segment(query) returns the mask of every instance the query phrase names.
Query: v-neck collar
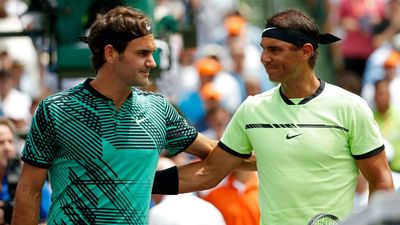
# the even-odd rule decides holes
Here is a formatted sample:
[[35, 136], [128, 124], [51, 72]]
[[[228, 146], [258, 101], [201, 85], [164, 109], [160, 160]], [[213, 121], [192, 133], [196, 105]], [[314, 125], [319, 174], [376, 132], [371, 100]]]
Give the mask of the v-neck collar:
[[325, 86], [325, 82], [319, 79], [318, 80], [320, 81], [320, 85], [316, 91], [311, 95], [306, 97], [303, 99], [297, 104], [296, 104], [283, 94], [282, 87], [282, 86], [279, 87], [279, 91], [280, 95], [284, 102], [288, 105], [298, 105], [305, 104], [311, 100], [319, 95], [323, 91]]

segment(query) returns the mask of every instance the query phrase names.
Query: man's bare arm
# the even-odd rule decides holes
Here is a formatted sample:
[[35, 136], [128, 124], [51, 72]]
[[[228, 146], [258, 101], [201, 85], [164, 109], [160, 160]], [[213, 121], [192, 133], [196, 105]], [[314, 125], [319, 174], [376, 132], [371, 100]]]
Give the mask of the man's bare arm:
[[205, 159], [210, 152], [214, 149], [218, 142], [218, 141], [211, 139], [199, 133], [196, 139], [185, 151], [186, 152], [190, 154], [194, 155], [200, 158], [201, 159]]
[[47, 176], [47, 169], [44, 169], [27, 164], [29, 163], [24, 163], [22, 167], [21, 177], [18, 182], [16, 193], [16, 200], [14, 210], [13, 209], [12, 225], [37, 225], [39, 221], [40, 208], [41, 192], [42, 188]]
[[251, 171], [255, 171], [257, 170], [256, 161], [256, 156], [253, 151], [252, 156], [246, 159], [244, 159], [242, 163], [238, 169], [241, 170]]
[[360, 160], [356, 160], [357, 165], [363, 175], [369, 183], [369, 193], [370, 197], [375, 191], [382, 190], [394, 191], [394, 186], [393, 181], [390, 169], [387, 160], [386, 156], [385, 151], [383, 151], [372, 157], [365, 159]]
[[244, 164], [244, 159], [233, 155], [220, 148], [219, 146], [216, 146], [212, 152], [208, 154], [207, 158], [203, 160], [189, 164], [184, 166], [178, 167], [179, 185], [179, 193], [192, 192], [202, 190], [209, 189], [216, 186], [220, 181], [234, 170], [240, 166]]
[[[199, 134], [195, 141], [187, 148], [185, 152], [196, 156], [200, 158], [201, 159], [205, 159], [210, 152], [217, 146], [218, 141], [209, 138], [199, 133]], [[256, 158], [254, 153], [250, 158], [244, 159], [242, 163], [238, 168], [238, 169], [242, 170], [246, 170], [255, 171], [256, 169]]]
[[[249, 158], [245, 159], [231, 155], [217, 146], [217, 141], [210, 139], [199, 133], [195, 141], [184, 151], [198, 157], [202, 160], [180, 167], [178, 171], [176, 167], [174, 167], [161, 171], [157, 171], [155, 175], [152, 191], [153, 194], [175, 194], [187, 192], [193, 192], [189, 190], [203, 190], [209, 188], [203, 188], [203, 185], [209, 186], [210, 185], [216, 185], [234, 169], [247, 170], [256, 171], [256, 164], [255, 155], [253, 155]], [[213, 168], [209, 170], [215, 173], [206, 175], [201, 173], [208, 172], [208, 168]], [[195, 180], [191, 184], [193, 177], [199, 178], [199, 180]], [[221, 167], [214, 170], [214, 166]], [[211, 181], [203, 181], [209, 179]], [[178, 178], [178, 173], [179, 175], [179, 181]]]

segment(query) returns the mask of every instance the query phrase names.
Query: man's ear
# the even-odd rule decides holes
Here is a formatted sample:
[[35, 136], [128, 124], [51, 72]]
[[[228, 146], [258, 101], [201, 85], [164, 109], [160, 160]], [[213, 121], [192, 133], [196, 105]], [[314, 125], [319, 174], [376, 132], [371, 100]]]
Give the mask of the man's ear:
[[108, 44], [104, 47], [104, 56], [105, 60], [111, 63], [113, 63], [115, 60], [118, 54], [116, 50], [114, 49], [112, 45]]
[[312, 56], [312, 55], [314, 51], [314, 47], [311, 45], [313, 44], [307, 43], [305, 44], [304, 44], [302, 48], [302, 52], [303, 56], [307, 58], [307, 59]]

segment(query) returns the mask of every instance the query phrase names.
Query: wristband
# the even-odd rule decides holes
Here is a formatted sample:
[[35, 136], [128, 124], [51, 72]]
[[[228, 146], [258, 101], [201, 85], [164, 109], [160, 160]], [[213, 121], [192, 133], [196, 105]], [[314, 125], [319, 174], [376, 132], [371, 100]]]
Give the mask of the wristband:
[[156, 172], [154, 179], [152, 191], [152, 194], [154, 194], [177, 195], [179, 191], [179, 182], [178, 171], [176, 166], [163, 170], [159, 171]]

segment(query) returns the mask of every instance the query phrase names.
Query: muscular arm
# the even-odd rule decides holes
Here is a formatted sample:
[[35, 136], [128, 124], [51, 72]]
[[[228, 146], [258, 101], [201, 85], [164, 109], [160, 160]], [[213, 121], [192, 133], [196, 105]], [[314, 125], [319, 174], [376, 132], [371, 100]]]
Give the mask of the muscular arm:
[[[217, 146], [218, 141], [211, 139], [210, 139], [199, 133], [197, 139], [184, 151], [190, 154], [195, 155], [201, 159], [205, 159], [210, 152]], [[239, 169], [244, 170], [248, 170], [255, 171], [256, 169], [256, 158], [254, 154], [252, 154], [252, 155], [249, 159], [244, 159], [239, 167]]]
[[[249, 170], [256, 171], [256, 159], [254, 155], [247, 159], [234, 156], [226, 152], [217, 146], [217, 141], [210, 139], [199, 133], [196, 139], [186, 150], [187, 153], [198, 156], [202, 160], [180, 167], [177, 171], [175, 167], [161, 171], [157, 171], [154, 178], [152, 193], [155, 194], [175, 194], [207, 189], [215, 186], [234, 169]], [[179, 174], [179, 179], [178, 181], [177, 173]]]
[[208, 138], [200, 133], [199, 133], [195, 141], [184, 151], [190, 154], [194, 155], [200, 158], [201, 159], [205, 159], [209, 153], [210, 152], [211, 152], [213, 148], [217, 145], [218, 141]]
[[19, 180], [16, 192], [16, 200], [12, 220], [12, 225], [37, 225], [39, 221], [39, 215], [41, 195], [41, 191], [44, 183], [47, 176], [47, 169], [44, 169], [30, 165], [27, 163], [23, 163], [22, 169], [21, 176]]
[[385, 190], [394, 191], [394, 186], [392, 176], [388, 165], [386, 156], [385, 151], [383, 151], [372, 157], [365, 159], [360, 160], [356, 160], [357, 165], [363, 175], [369, 183], [369, 194], [370, 196], [375, 192], [379, 190]]
[[203, 160], [179, 167], [178, 166], [179, 186], [179, 193], [191, 192], [208, 189], [214, 187], [225, 177], [233, 170], [244, 163], [244, 159], [233, 155], [225, 151], [218, 146], [216, 146], [212, 152]]
[[[152, 190], [152, 194], [178, 194], [178, 181], [179, 183], [176, 166], [161, 171], [157, 171], [154, 178]], [[184, 152], [194, 155], [203, 160], [204, 160], [216, 145], [217, 141], [210, 139], [206, 137], [200, 133], [199, 133], [194, 141]]]

